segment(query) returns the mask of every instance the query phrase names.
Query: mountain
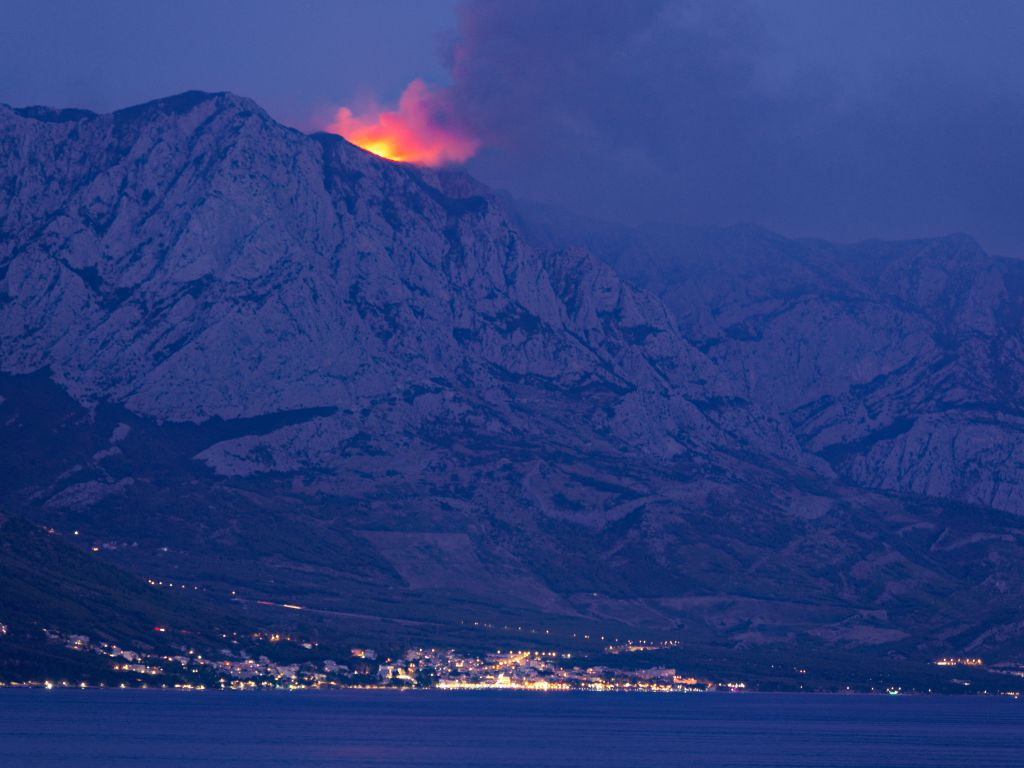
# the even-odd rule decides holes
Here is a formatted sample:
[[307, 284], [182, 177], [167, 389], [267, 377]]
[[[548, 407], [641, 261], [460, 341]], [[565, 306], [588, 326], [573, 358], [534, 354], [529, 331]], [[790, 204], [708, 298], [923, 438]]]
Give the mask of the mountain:
[[791, 240], [750, 226], [725, 229], [654, 226], [636, 230], [593, 223], [524, 204], [520, 209], [521, 227], [542, 242], [584, 242], [630, 281], [656, 292], [672, 311], [684, 335], [719, 365], [744, 396], [787, 422], [803, 449], [827, 461], [838, 475], [865, 487], [957, 500], [1022, 514], [1024, 505], [1024, 261], [988, 256], [970, 237], [959, 235], [929, 240], [838, 245], [816, 240]]
[[168, 652], [186, 634], [190, 645], [204, 650], [222, 647], [221, 632], [249, 626], [244, 617], [218, 607], [204, 595], [180, 594], [175, 590], [153, 588], [141, 579], [75, 547], [67, 537], [19, 518], [0, 516], [0, 680], [42, 680], [48, 677], [94, 681], [110, 678], [109, 664], [100, 664], [95, 656], [67, 643], [68, 634], [94, 644], [106, 643], [153, 652]]
[[[254, 598], [299, 603], [341, 617], [409, 622], [440, 636], [470, 624], [540, 627], [629, 627], [732, 647], [768, 644], [896, 650], [921, 656], [968, 649], [1020, 654], [1023, 530], [1007, 504], [957, 493], [921, 494], [913, 484], [870, 482], [851, 456], [889, 423], [875, 415], [857, 422], [844, 415], [862, 401], [842, 400], [843, 350], [790, 348], [788, 336], [742, 362], [764, 333], [756, 319], [786, 315], [778, 298], [743, 304], [725, 274], [682, 268], [661, 282], [625, 257], [611, 266], [569, 244], [545, 242], [492, 192], [461, 172], [426, 170], [377, 158], [332, 135], [304, 135], [276, 123], [251, 101], [228, 94], [188, 93], [109, 114], [0, 107], [0, 457], [11, 470], [0, 480], [0, 504], [59, 531], [75, 528], [113, 564], [147, 577], [169, 577]], [[902, 346], [874, 352], [883, 370], [901, 372], [919, 358], [919, 326], [906, 324]], [[884, 386], [868, 363], [856, 363], [878, 399], [918, 381], [909, 374]], [[877, 284], [896, 285], [887, 275], [907, 246], [877, 245]], [[900, 290], [926, 304], [935, 295], [928, 273]], [[735, 260], [756, 272], [770, 266], [763, 253], [740, 248]], [[831, 379], [819, 382], [822, 363], [791, 364], [796, 353], [835, 361]], [[979, 325], [987, 307], [984, 296], [967, 301]], [[814, 244], [808, 263], [820, 252], [844, 259], [839, 247]], [[817, 387], [803, 400], [788, 391], [805, 380]], [[866, 331], [843, 342], [871, 345]], [[881, 310], [859, 309], [868, 324]]]

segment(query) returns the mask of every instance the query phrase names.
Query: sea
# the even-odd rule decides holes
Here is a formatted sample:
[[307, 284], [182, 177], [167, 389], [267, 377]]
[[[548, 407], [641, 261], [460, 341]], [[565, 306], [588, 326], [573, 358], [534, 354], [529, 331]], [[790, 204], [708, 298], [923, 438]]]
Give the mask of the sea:
[[610, 767], [685, 766], [697, 768], [812, 766], [818, 768], [967, 766], [1024, 767], [1024, 700], [984, 696], [914, 696], [744, 693], [662, 694], [555, 692], [350, 690], [330, 692], [195, 692], [164, 690], [82, 690], [0, 689], [0, 765], [4, 768], [115, 768], [127, 766], [219, 767], [247, 766], [450, 768], [454, 766], [528, 768], [563, 766]]

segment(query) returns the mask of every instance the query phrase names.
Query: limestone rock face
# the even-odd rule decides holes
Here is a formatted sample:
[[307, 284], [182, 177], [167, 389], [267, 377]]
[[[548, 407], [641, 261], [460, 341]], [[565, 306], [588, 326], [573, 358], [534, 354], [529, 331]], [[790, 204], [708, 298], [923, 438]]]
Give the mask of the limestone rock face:
[[[229, 95], [189, 94], [105, 116], [26, 115], [7, 109], [0, 113], [5, 173], [0, 209], [5, 225], [0, 253], [7, 299], [0, 308], [0, 365], [10, 374], [47, 368], [78, 402], [114, 401], [139, 414], [174, 421], [240, 418], [323, 405], [353, 413], [366, 409], [400, 429], [426, 418], [474, 418], [492, 431], [586, 430], [658, 455], [728, 439], [730, 429], [753, 429], [764, 449], [797, 458], [800, 452], [788, 434], [741, 399], [706, 356], [684, 341], [660, 301], [622, 283], [609, 269], [582, 253], [535, 253], [511, 227], [494, 198], [465, 176], [426, 172], [378, 159], [333, 136], [308, 137], [274, 123], [254, 103]], [[527, 409], [515, 408], [518, 391], [536, 391]], [[570, 425], [558, 415], [569, 407], [582, 419]], [[693, 403], [731, 402], [731, 406], [702, 410]]]
[[325, 610], [454, 624], [486, 614], [551, 615], [681, 630], [700, 640], [735, 643], [899, 644], [914, 649], [1017, 648], [1022, 632], [1004, 617], [1021, 596], [1024, 537], [1012, 515], [1020, 506], [1020, 371], [1020, 275], [963, 239], [850, 248], [787, 241], [753, 230], [658, 235], [590, 238], [602, 260], [566, 241], [546, 240], [487, 189], [463, 173], [427, 171], [375, 157], [332, 135], [305, 135], [275, 123], [254, 103], [229, 94], [188, 93], [110, 114], [0, 107], [0, 448], [2, 505], [49, 524], [80, 527], [113, 560], [133, 570], [315, 604]]
[[566, 222], [539, 209], [523, 207], [524, 229], [539, 243], [584, 242], [628, 279], [657, 293], [675, 315], [684, 336], [710, 357], [746, 398], [789, 423], [802, 448], [827, 461], [836, 473], [861, 486], [957, 500], [1024, 514], [1024, 262], [989, 256], [967, 236], [893, 243], [868, 242], [842, 246], [819, 241], [789, 240], [751, 226], [727, 229], [655, 228], [643, 231], [597, 227], [579, 220]]

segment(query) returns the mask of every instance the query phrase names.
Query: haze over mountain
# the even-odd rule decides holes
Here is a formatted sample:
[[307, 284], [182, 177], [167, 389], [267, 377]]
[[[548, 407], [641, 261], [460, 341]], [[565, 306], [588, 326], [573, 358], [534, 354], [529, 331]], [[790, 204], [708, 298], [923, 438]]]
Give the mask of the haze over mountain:
[[839, 475], [862, 486], [954, 499], [1021, 513], [1024, 505], [1024, 261], [989, 256], [968, 235], [904, 242], [871, 241], [842, 246], [818, 240], [791, 240], [751, 226], [717, 229], [654, 225], [641, 230], [605, 225], [528, 203], [514, 203], [521, 227], [541, 244], [584, 244], [629, 280], [658, 294], [675, 316], [685, 337], [708, 355], [748, 399], [787, 421], [802, 448], [826, 460]]
[[0, 421], [3, 425], [3, 509], [49, 524], [78, 527], [109, 545], [109, 559], [141, 575], [158, 572], [336, 610], [455, 624], [484, 615], [544, 616], [652, 627], [713, 643], [869, 646], [918, 653], [968, 650], [1020, 654], [1022, 571], [1020, 412], [1021, 273], [1015, 263], [989, 258], [967, 239], [853, 246], [787, 241], [757, 230], [600, 231], [517, 212], [467, 175], [388, 162], [327, 133], [308, 136], [278, 124], [246, 98], [191, 92], [110, 114], [0, 107]]

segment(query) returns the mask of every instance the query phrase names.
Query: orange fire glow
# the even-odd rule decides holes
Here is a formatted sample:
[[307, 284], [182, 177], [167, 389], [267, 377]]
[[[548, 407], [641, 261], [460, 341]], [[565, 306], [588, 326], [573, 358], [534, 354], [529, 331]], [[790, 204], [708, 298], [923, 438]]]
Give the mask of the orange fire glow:
[[443, 92], [431, 91], [422, 80], [414, 80], [406, 88], [400, 98], [397, 111], [378, 111], [365, 116], [357, 116], [347, 106], [339, 109], [334, 120], [325, 130], [340, 135], [354, 144], [372, 153], [391, 160], [414, 163], [432, 167], [465, 162], [480, 148], [480, 141], [445, 119]]

